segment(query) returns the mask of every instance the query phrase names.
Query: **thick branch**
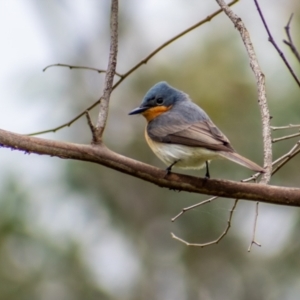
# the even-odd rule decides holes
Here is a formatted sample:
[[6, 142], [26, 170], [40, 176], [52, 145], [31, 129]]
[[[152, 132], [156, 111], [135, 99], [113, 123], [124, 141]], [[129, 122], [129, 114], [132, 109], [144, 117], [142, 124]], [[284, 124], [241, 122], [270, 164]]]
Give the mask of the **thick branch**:
[[240, 33], [242, 39], [249, 57], [251, 67], [255, 76], [257, 83], [258, 99], [262, 120], [263, 141], [264, 145], [264, 166], [266, 169], [266, 173], [262, 176], [261, 183], [268, 183], [271, 177], [272, 171], [272, 143], [270, 125], [270, 116], [266, 97], [265, 82], [265, 78], [263, 73], [261, 70], [257, 60], [254, 48], [251, 41], [249, 33], [246, 28], [242, 21], [231, 9], [223, 0], [216, 0], [219, 5], [224, 11], [229, 18]]
[[5, 131], [0, 129], [0, 146], [23, 151], [27, 153], [34, 153], [58, 157], [66, 159], [72, 159], [93, 162], [147, 181], [162, 187], [202, 194], [212, 195], [229, 198], [234, 198], [259, 201], [268, 203], [292, 206], [300, 206], [300, 189], [296, 188], [289, 188], [237, 182], [221, 180], [205, 179], [174, 173], [172, 173], [165, 178], [165, 171], [132, 159], [120, 155], [110, 150], [103, 145], [84, 145], [48, 140], [35, 137], [31, 137]]
[[106, 123], [108, 115], [109, 105], [109, 101], [113, 86], [113, 81], [116, 69], [117, 60], [118, 44], [118, 0], [111, 0], [111, 12], [110, 23], [111, 31], [110, 50], [108, 64], [108, 66], [105, 77], [105, 82], [103, 94], [101, 98], [98, 118], [96, 126], [96, 133], [93, 137], [93, 143], [100, 143], [101, 141], [102, 135], [105, 128]]

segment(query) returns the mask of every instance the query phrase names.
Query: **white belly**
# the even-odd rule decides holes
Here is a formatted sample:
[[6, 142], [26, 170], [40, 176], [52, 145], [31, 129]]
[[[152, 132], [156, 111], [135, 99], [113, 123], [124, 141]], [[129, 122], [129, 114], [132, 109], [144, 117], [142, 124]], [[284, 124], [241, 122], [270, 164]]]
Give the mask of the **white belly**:
[[196, 147], [190, 147], [182, 145], [174, 144], [168, 144], [155, 142], [147, 138], [147, 141], [150, 147], [157, 156], [168, 166], [172, 164], [177, 161], [174, 167], [185, 169], [200, 169], [205, 166], [205, 162], [214, 159], [222, 157], [216, 152], [204, 148]]

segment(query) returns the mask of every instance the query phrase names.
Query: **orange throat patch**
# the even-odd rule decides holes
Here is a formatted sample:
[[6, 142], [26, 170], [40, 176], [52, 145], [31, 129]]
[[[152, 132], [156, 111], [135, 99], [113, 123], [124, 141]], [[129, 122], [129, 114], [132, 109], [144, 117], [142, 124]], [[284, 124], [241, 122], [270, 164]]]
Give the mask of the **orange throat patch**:
[[153, 119], [165, 112], [171, 109], [172, 105], [168, 106], [156, 106], [148, 109], [141, 114], [146, 118], [146, 120], [149, 122]]

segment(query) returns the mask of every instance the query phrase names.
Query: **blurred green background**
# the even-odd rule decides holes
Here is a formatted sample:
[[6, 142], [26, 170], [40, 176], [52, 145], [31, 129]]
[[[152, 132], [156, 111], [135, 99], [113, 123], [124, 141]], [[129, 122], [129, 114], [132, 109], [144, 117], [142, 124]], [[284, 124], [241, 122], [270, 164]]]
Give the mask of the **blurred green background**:
[[[257, 228], [257, 238], [263, 247], [254, 247], [249, 254], [247, 249], [251, 240], [255, 209], [255, 202], [240, 201], [233, 218], [231, 230], [221, 243], [204, 249], [187, 247], [171, 238], [170, 231], [191, 242], [206, 242], [217, 238], [225, 228], [233, 200], [222, 199], [187, 213], [173, 224], [171, 220], [182, 208], [208, 198], [208, 196], [169, 191], [98, 165], [35, 155], [26, 155], [20, 152], [1, 149], [0, 164], [0, 299], [40, 299], [44, 300], [93, 299], [158, 299], [163, 300], [208, 299], [252, 300], [259, 299], [299, 299], [300, 291], [299, 271], [300, 265], [300, 214], [297, 208], [261, 204]], [[104, 76], [95, 72], [54, 67], [42, 73], [44, 67], [53, 63], [62, 63], [106, 69], [109, 46], [109, 17], [110, 1], [57, 0], [53, 1], [29, 0], [25, 2], [11, 0], [0, 2], [0, 34], [1, 38], [0, 59], [0, 128], [22, 133], [27, 133], [57, 126], [67, 121], [98, 99], [103, 88]], [[145, 123], [142, 117], [129, 117], [128, 112], [139, 104], [147, 90], [158, 81], [164, 80], [187, 93], [205, 110], [228, 137], [238, 152], [261, 165], [263, 161], [260, 113], [258, 107], [255, 81], [242, 43], [236, 30], [225, 16], [221, 15], [185, 36], [163, 50], [126, 80], [112, 94], [109, 119], [105, 133], [105, 142], [113, 151], [165, 169], [143, 140]], [[165, 41], [218, 9], [215, 1], [149, 0], [129, 0], [120, 2], [120, 36], [117, 72], [124, 73]], [[273, 127], [299, 122], [299, 90], [277, 53], [269, 42], [252, 1], [240, 1], [234, 8], [249, 29], [262, 69], [266, 76], [268, 97]], [[293, 11], [292, 34], [300, 49], [299, 30], [300, 6], [298, 0], [278, 1], [265, 0], [261, 5], [274, 36], [297, 72], [299, 65], [281, 41], [285, 38], [283, 28]], [[91, 137], [86, 121], [84, 117], [70, 127], [43, 137], [80, 143], [90, 143]], [[246, 169], [226, 161], [212, 162], [210, 169], [212, 177], [239, 180], [252, 174]], [[300, 186], [299, 168], [300, 158], [296, 157], [274, 176], [271, 183], [284, 186]], [[296, 139], [274, 144], [274, 158], [281, 156], [295, 144]], [[203, 177], [204, 171], [186, 173]], [[92, 111], [93, 121], [97, 116], [97, 108]], [[289, 131], [275, 133], [279, 136]]]

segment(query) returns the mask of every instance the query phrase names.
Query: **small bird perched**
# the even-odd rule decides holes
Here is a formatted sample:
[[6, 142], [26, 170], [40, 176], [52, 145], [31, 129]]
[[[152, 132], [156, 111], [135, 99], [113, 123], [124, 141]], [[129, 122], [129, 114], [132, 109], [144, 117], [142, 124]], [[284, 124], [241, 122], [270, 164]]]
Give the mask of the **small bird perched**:
[[128, 115], [141, 114], [147, 119], [147, 126], [145, 132], [145, 137], [148, 144], [155, 154], [168, 166], [166, 174], [170, 173], [173, 166], [185, 169], [198, 169], [203, 168], [206, 164], [206, 178], [210, 178], [208, 166], [208, 162], [213, 159], [220, 158], [225, 158], [257, 172], [266, 172], [260, 166], [235, 152], [228, 139], [216, 126], [207, 115], [199, 106], [192, 102], [187, 94], [172, 87], [165, 82], [159, 82], [150, 89], [146, 94], [140, 106], [129, 113]]

